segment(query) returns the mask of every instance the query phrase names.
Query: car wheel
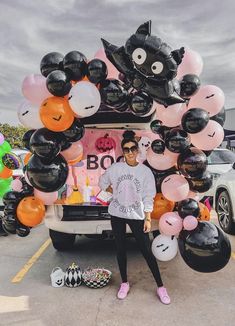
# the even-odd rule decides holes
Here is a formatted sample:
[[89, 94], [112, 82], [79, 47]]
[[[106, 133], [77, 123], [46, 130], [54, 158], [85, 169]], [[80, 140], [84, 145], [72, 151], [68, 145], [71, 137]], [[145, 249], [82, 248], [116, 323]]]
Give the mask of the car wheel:
[[220, 226], [224, 232], [228, 233], [229, 234], [235, 234], [235, 224], [233, 220], [233, 214], [231, 201], [229, 195], [227, 191], [223, 191], [219, 194], [218, 199], [216, 205], [216, 211], [218, 215], [218, 219]]
[[65, 233], [60, 232], [49, 229], [49, 234], [52, 241], [52, 243], [55, 249], [59, 251], [63, 251], [67, 250], [72, 249], [72, 248], [74, 244], [76, 235], [75, 234], [71, 234]]

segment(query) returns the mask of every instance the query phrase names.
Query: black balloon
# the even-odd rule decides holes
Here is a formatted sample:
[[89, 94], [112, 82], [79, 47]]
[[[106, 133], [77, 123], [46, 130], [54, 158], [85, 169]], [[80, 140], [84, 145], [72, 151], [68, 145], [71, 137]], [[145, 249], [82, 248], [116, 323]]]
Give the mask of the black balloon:
[[204, 110], [199, 108], [193, 108], [191, 109], [190, 109], [183, 115], [181, 123], [182, 123], [182, 128], [187, 132], [192, 134], [197, 133], [201, 131], [205, 128], [209, 121], [209, 116], [207, 112], [207, 111]]
[[14, 201], [16, 202], [11, 202], [6, 204], [4, 207], [4, 215], [13, 214], [15, 214], [17, 206], [19, 202], [20, 201]]
[[162, 154], [165, 150], [165, 144], [163, 140], [157, 139], [153, 141], [152, 140], [151, 147], [152, 151], [157, 154]]
[[64, 71], [56, 70], [54, 71], [52, 71], [47, 77], [46, 83], [48, 91], [53, 95], [56, 96], [62, 97], [68, 94], [72, 86], [70, 80]]
[[184, 218], [189, 215], [195, 216], [196, 218], [199, 217], [200, 211], [199, 205], [197, 201], [191, 198], [186, 198], [188, 199], [183, 200], [178, 203], [178, 213], [181, 218]]
[[215, 121], [219, 123], [222, 127], [224, 125], [226, 117], [226, 112], [225, 107], [223, 107], [220, 112], [215, 115], [211, 117], [210, 118], [210, 119]]
[[33, 130], [29, 130], [26, 132], [25, 133], [23, 136], [22, 141], [24, 145], [25, 148], [29, 150], [30, 150], [30, 139], [32, 135], [36, 130], [32, 129]]
[[14, 191], [10, 191], [6, 193], [5, 193], [3, 197], [3, 204], [5, 205], [9, 205], [7, 204], [14, 203], [12, 204], [19, 202], [21, 200], [22, 196], [19, 192]]
[[195, 94], [198, 90], [200, 86], [200, 80], [198, 76], [193, 74], [186, 74], [188, 75], [184, 75], [182, 79], [180, 81], [180, 95], [185, 98], [188, 98]]
[[18, 222], [17, 225], [16, 230], [16, 234], [21, 237], [25, 237], [29, 235], [30, 231], [30, 228], [29, 227], [22, 224]]
[[108, 70], [106, 64], [102, 60], [98, 59], [92, 59], [87, 65], [87, 72], [86, 74], [89, 81], [95, 84], [99, 83], [105, 80], [108, 74]]
[[194, 147], [188, 149], [179, 155], [178, 160], [178, 167], [180, 171], [184, 176], [189, 177], [196, 178], [200, 178], [206, 170], [208, 163], [207, 158], [205, 154], [202, 150], [201, 150]]
[[181, 231], [178, 239], [179, 245], [179, 249], [182, 257], [186, 264], [191, 268], [196, 271], [206, 273], [215, 272], [225, 267], [229, 260], [231, 255], [231, 246], [229, 240], [225, 235], [216, 225], [209, 222], [201, 221], [198, 225], [196, 229], [192, 231]]
[[5, 232], [12, 234], [15, 234], [16, 232], [16, 225], [9, 223], [8, 222], [4, 220], [4, 217], [2, 221], [2, 226]]
[[32, 153], [36, 154], [41, 157], [47, 159], [52, 160], [58, 155], [61, 150], [61, 144], [63, 141], [66, 142], [66, 140], [65, 136], [61, 133], [54, 132], [45, 128], [40, 128], [31, 136], [30, 141], [30, 149]]
[[123, 87], [120, 81], [113, 79], [108, 79], [106, 80], [100, 84], [100, 91], [102, 103], [114, 109], [119, 112], [123, 112], [127, 110], [128, 106], [129, 96], [128, 92]]
[[52, 71], [60, 69], [59, 70], [63, 69], [62, 64], [64, 56], [60, 53], [56, 52], [52, 52], [47, 54], [42, 58], [40, 65], [40, 69], [43, 76], [47, 77]]
[[41, 191], [46, 192], [53, 192], [58, 190], [64, 185], [68, 175], [68, 167], [67, 163], [63, 157], [59, 154], [51, 163], [46, 163], [36, 155], [32, 156], [29, 161], [26, 168], [28, 178], [33, 187]]
[[87, 62], [85, 55], [78, 51], [72, 51], [68, 53], [67, 53], [64, 58], [63, 63], [64, 70], [71, 80], [78, 81], [82, 79], [86, 74]]
[[162, 126], [163, 128], [162, 121], [160, 120], [153, 120], [150, 125], [151, 131], [154, 133], [158, 134], [162, 132]]
[[79, 140], [84, 136], [85, 132], [85, 128], [83, 124], [81, 123], [79, 119], [75, 118], [73, 123], [67, 130], [62, 132], [65, 136], [68, 141], [71, 142], [75, 142]]
[[134, 114], [137, 116], [142, 116], [150, 112], [151, 108], [152, 108], [153, 102], [152, 98], [148, 95], [142, 92], [136, 92], [132, 97], [130, 103], [130, 108], [133, 114]]
[[165, 137], [165, 143], [167, 148], [172, 152], [176, 153], [180, 153], [186, 150], [190, 145], [190, 139], [185, 131], [178, 128], [174, 128], [170, 130]]
[[202, 193], [207, 191], [212, 187], [213, 179], [212, 175], [208, 172], [207, 171], [198, 179], [194, 179], [186, 178], [189, 183], [190, 190], [197, 192]]

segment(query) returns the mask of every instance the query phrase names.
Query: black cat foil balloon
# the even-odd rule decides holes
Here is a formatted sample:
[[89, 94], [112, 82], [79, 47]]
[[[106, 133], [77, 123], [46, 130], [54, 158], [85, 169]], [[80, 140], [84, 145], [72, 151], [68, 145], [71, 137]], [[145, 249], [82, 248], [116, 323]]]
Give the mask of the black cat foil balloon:
[[118, 47], [102, 39], [105, 51], [107, 57], [112, 63], [124, 76], [122, 79], [127, 87], [132, 88], [146, 93], [156, 101], [165, 106], [172, 105], [176, 103], [181, 103], [185, 101], [176, 91], [176, 84], [174, 78], [176, 77], [178, 65], [181, 63], [184, 55], [184, 49], [183, 47], [178, 50], [173, 50], [157, 36], [151, 35], [151, 20], [139, 26], [137, 30], [126, 42], [125, 46]]

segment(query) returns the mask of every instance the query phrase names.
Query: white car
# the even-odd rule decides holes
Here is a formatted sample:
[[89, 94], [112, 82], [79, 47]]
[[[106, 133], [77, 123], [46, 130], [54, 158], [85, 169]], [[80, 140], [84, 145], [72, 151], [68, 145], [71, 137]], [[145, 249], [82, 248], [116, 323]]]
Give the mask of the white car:
[[218, 220], [221, 227], [225, 232], [231, 234], [235, 234], [235, 218], [234, 214], [235, 208], [235, 163], [230, 171], [220, 176], [220, 177], [216, 182], [214, 188], [215, 188], [214, 197], [214, 206], [216, 211], [218, 215]]

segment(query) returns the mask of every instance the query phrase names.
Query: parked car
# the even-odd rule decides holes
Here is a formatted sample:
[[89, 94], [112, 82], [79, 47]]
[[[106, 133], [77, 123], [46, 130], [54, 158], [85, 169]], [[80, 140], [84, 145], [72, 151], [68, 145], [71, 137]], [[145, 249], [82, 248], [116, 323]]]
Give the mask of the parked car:
[[227, 172], [219, 177], [216, 182], [215, 186], [214, 199], [214, 206], [216, 211], [218, 215], [218, 220], [221, 227], [226, 233], [231, 234], [235, 234], [235, 218], [234, 214], [235, 208], [235, 164], [233, 164], [232, 168]]

